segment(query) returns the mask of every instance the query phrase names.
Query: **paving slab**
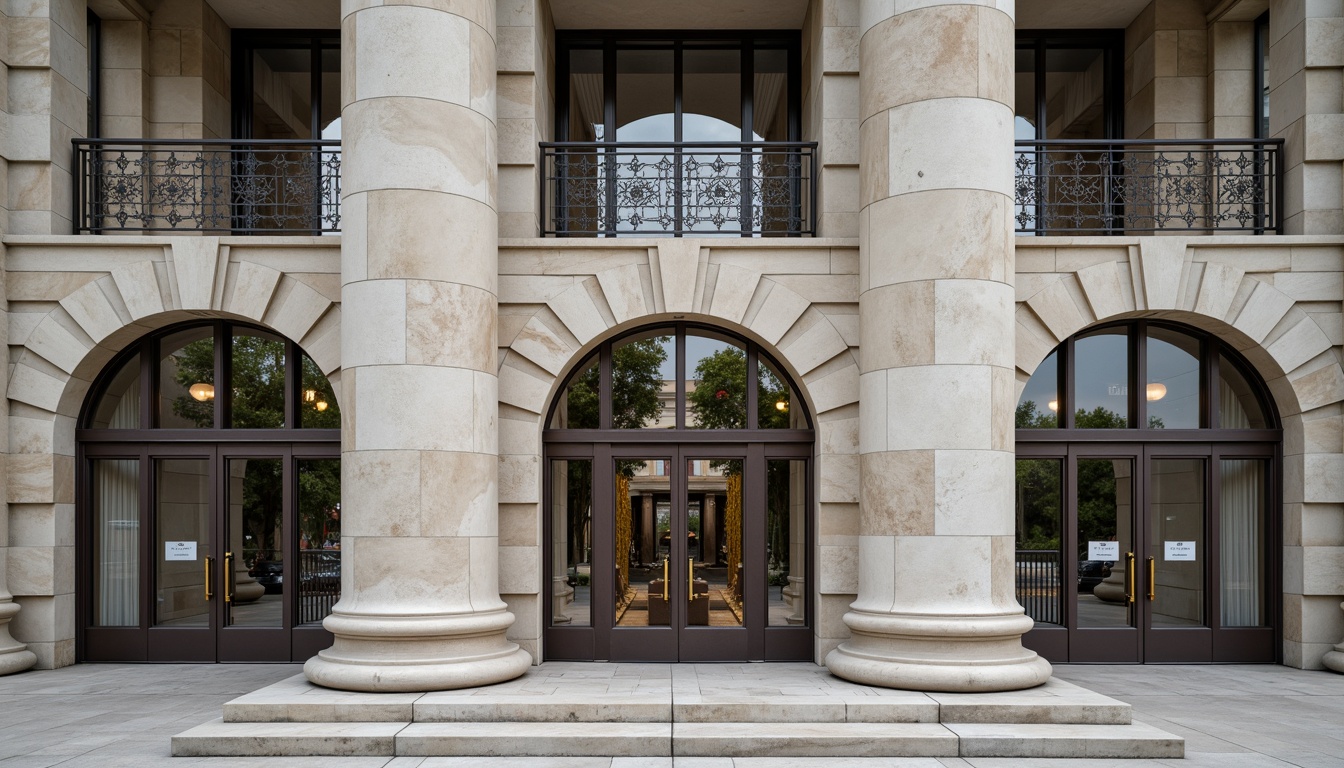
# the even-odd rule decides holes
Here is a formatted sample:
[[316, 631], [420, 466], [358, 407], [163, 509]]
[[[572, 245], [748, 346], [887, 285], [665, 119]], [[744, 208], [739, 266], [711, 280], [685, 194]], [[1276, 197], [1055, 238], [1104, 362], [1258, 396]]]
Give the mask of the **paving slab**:
[[945, 726], [960, 739], [960, 756], [967, 758], [979, 757], [1108, 758], [1181, 758], [1185, 752], [1183, 739], [1141, 722], [1123, 725], [1047, 724], [954, 723]]

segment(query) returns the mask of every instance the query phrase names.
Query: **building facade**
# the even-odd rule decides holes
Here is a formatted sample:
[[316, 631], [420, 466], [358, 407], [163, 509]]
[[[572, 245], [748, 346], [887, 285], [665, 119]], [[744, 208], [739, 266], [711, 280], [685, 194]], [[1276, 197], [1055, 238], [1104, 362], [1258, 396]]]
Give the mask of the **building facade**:
[[9, 3], [0, 15], [3, 294], [9, 355], [0, 446], [7, 511], [0, 516], [0, 673], [94, 661], [304, 661], [310, 681], [349, 690], [429, 690], [504, 681], [546, 660], [810, 660], [856, 682], [933, 690], [1007, 690], [1043, 683], [1053, 662], [1258, 662], [1344, 667], [1344, 8], [1310, 0], [735, 0], [642, 6], [574, 0], [302, 0], [46, 0]]

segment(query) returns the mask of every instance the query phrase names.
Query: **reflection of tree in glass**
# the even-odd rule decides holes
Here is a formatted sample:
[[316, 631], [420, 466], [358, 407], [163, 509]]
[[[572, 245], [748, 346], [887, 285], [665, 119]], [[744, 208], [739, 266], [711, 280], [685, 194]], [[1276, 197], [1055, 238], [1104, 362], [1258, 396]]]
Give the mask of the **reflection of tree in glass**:
[[183, 390], [172, 400], [172, 410], [174, 414], [191, 422], [198, 428], [208, 428], [214, 425], [214, 403], [212, 399], [199, 401], [191, 397], [187, 391], [193, 384], [200, 383], [214, 384], [214, 338], [210, 337], [188, 343], [164, 360], [165, 365], [174, 365], [173, 379]]
[[1061, 515], [1060, 461], [1047, 459], [1043, 460], [1019, 459], [1016, 463], [1017, 548], [1023, 550], [1058, 550], [1060, 545], [1059, 523]]
[[340, 537], [340, 461], [336, 458], [298, 461], [298, 518], [301, 538], [308, 542], [309, 547], [316, 548], [329, 544], [339, 547]]
[[[659, 396], [662, 388], [661, 367], [667, 358], [666, 344], [671, 337], [661, 336], [621, 344], [612, 350], [613, 385], [612, 390], [613, 417], [612, 426], [617, 429], [636, 429], [654, 425], [663, 411]], [[570, 461], [567, 468], [568, 533], [570, 563], [587, 562], [591, 553], [591, 544], [589, 540], [592, 497], [592, 461]], [[593, 363], [570, 380], [567, 396], [567, 427], [579, 429], [599, 428], [600, 423], [599, 366]], [[641, 461], [618, 461], [616, 465], [618, 476], [628, 482], [645, 463]]]
[[1019, 429], [1056, 428], [1058, 424], [1057, 415], [1051, 411], [1040, 411], [1034, 400], [1027, 400], [1018, 404], [1015, 411], [1015, 427]]
[[695, 370], [695, 389], [687, 393], [688, 406], [697, 427], [708, 429], [741, 429], [746, 427], [746, 355], [742, 349], [729, 346], [699, 360]]
[[1115, 463], [1108, 459], [1091, 459], [1077, 461], [1078, 540], [1079, 559], [1087, 560], [1087, 541], [1101, 541], [1114, 539], [1117, 533], [1118, 502]]

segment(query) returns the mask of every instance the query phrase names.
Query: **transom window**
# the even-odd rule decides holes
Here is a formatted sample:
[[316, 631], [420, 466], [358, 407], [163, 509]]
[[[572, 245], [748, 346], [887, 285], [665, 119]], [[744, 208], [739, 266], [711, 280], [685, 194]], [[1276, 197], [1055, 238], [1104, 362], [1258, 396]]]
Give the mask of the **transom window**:
[[1152, 320], [1097, 327], [1071, 338], [1051, 352], [1033, 374], [1022, 393], [1016, 411], [1016, 428], [1028, 430], [1057, 429], [1137, 429], [1145, 431], [1197, 429], [1263, 429], [1276, 427], [1267, 396], [1236, 350], [1210, 336]]
[[90, 400], [81, 424], [86, 428], [192, 430], [225, 429], [340, 429], [340, 411], [331, 384], [316, 363], [291, 341], [256, 326], [227, 322], [215, 322], [174, 328], [166, 333], [150, 335], [131, 346], [109, 369], [98, 396]]
[[811, 428], [810, 420], [787, 377], [782, 374], [780, 367], [754, 344], [721, 332], [684, 323], [638, 332], [604, 344], [577, 366], [553, 408], [548, 424], [551, 429], [671, 429], [710, 430]]

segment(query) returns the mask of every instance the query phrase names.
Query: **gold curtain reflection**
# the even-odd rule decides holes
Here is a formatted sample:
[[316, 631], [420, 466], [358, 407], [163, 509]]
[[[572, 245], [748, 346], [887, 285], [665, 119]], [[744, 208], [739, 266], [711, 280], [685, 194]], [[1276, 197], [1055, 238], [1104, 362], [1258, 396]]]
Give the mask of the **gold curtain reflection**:
[[740, 588], [739, 582], [740, 576], [739, 567], [742, 555], [742, 474], [735, 472], [726, 476], [727, 498], [725, 516], [726, 557], [729, 589], [729, 593], [734, 595], [739, 594]]
[[616, 478], [617, 488], [616, 527], [617, 595], [624, 596], [629, 584], [629, 554], [632, 538], [632, 512], [630, 492], [630, 480], [622, 473], [618, 473]]

